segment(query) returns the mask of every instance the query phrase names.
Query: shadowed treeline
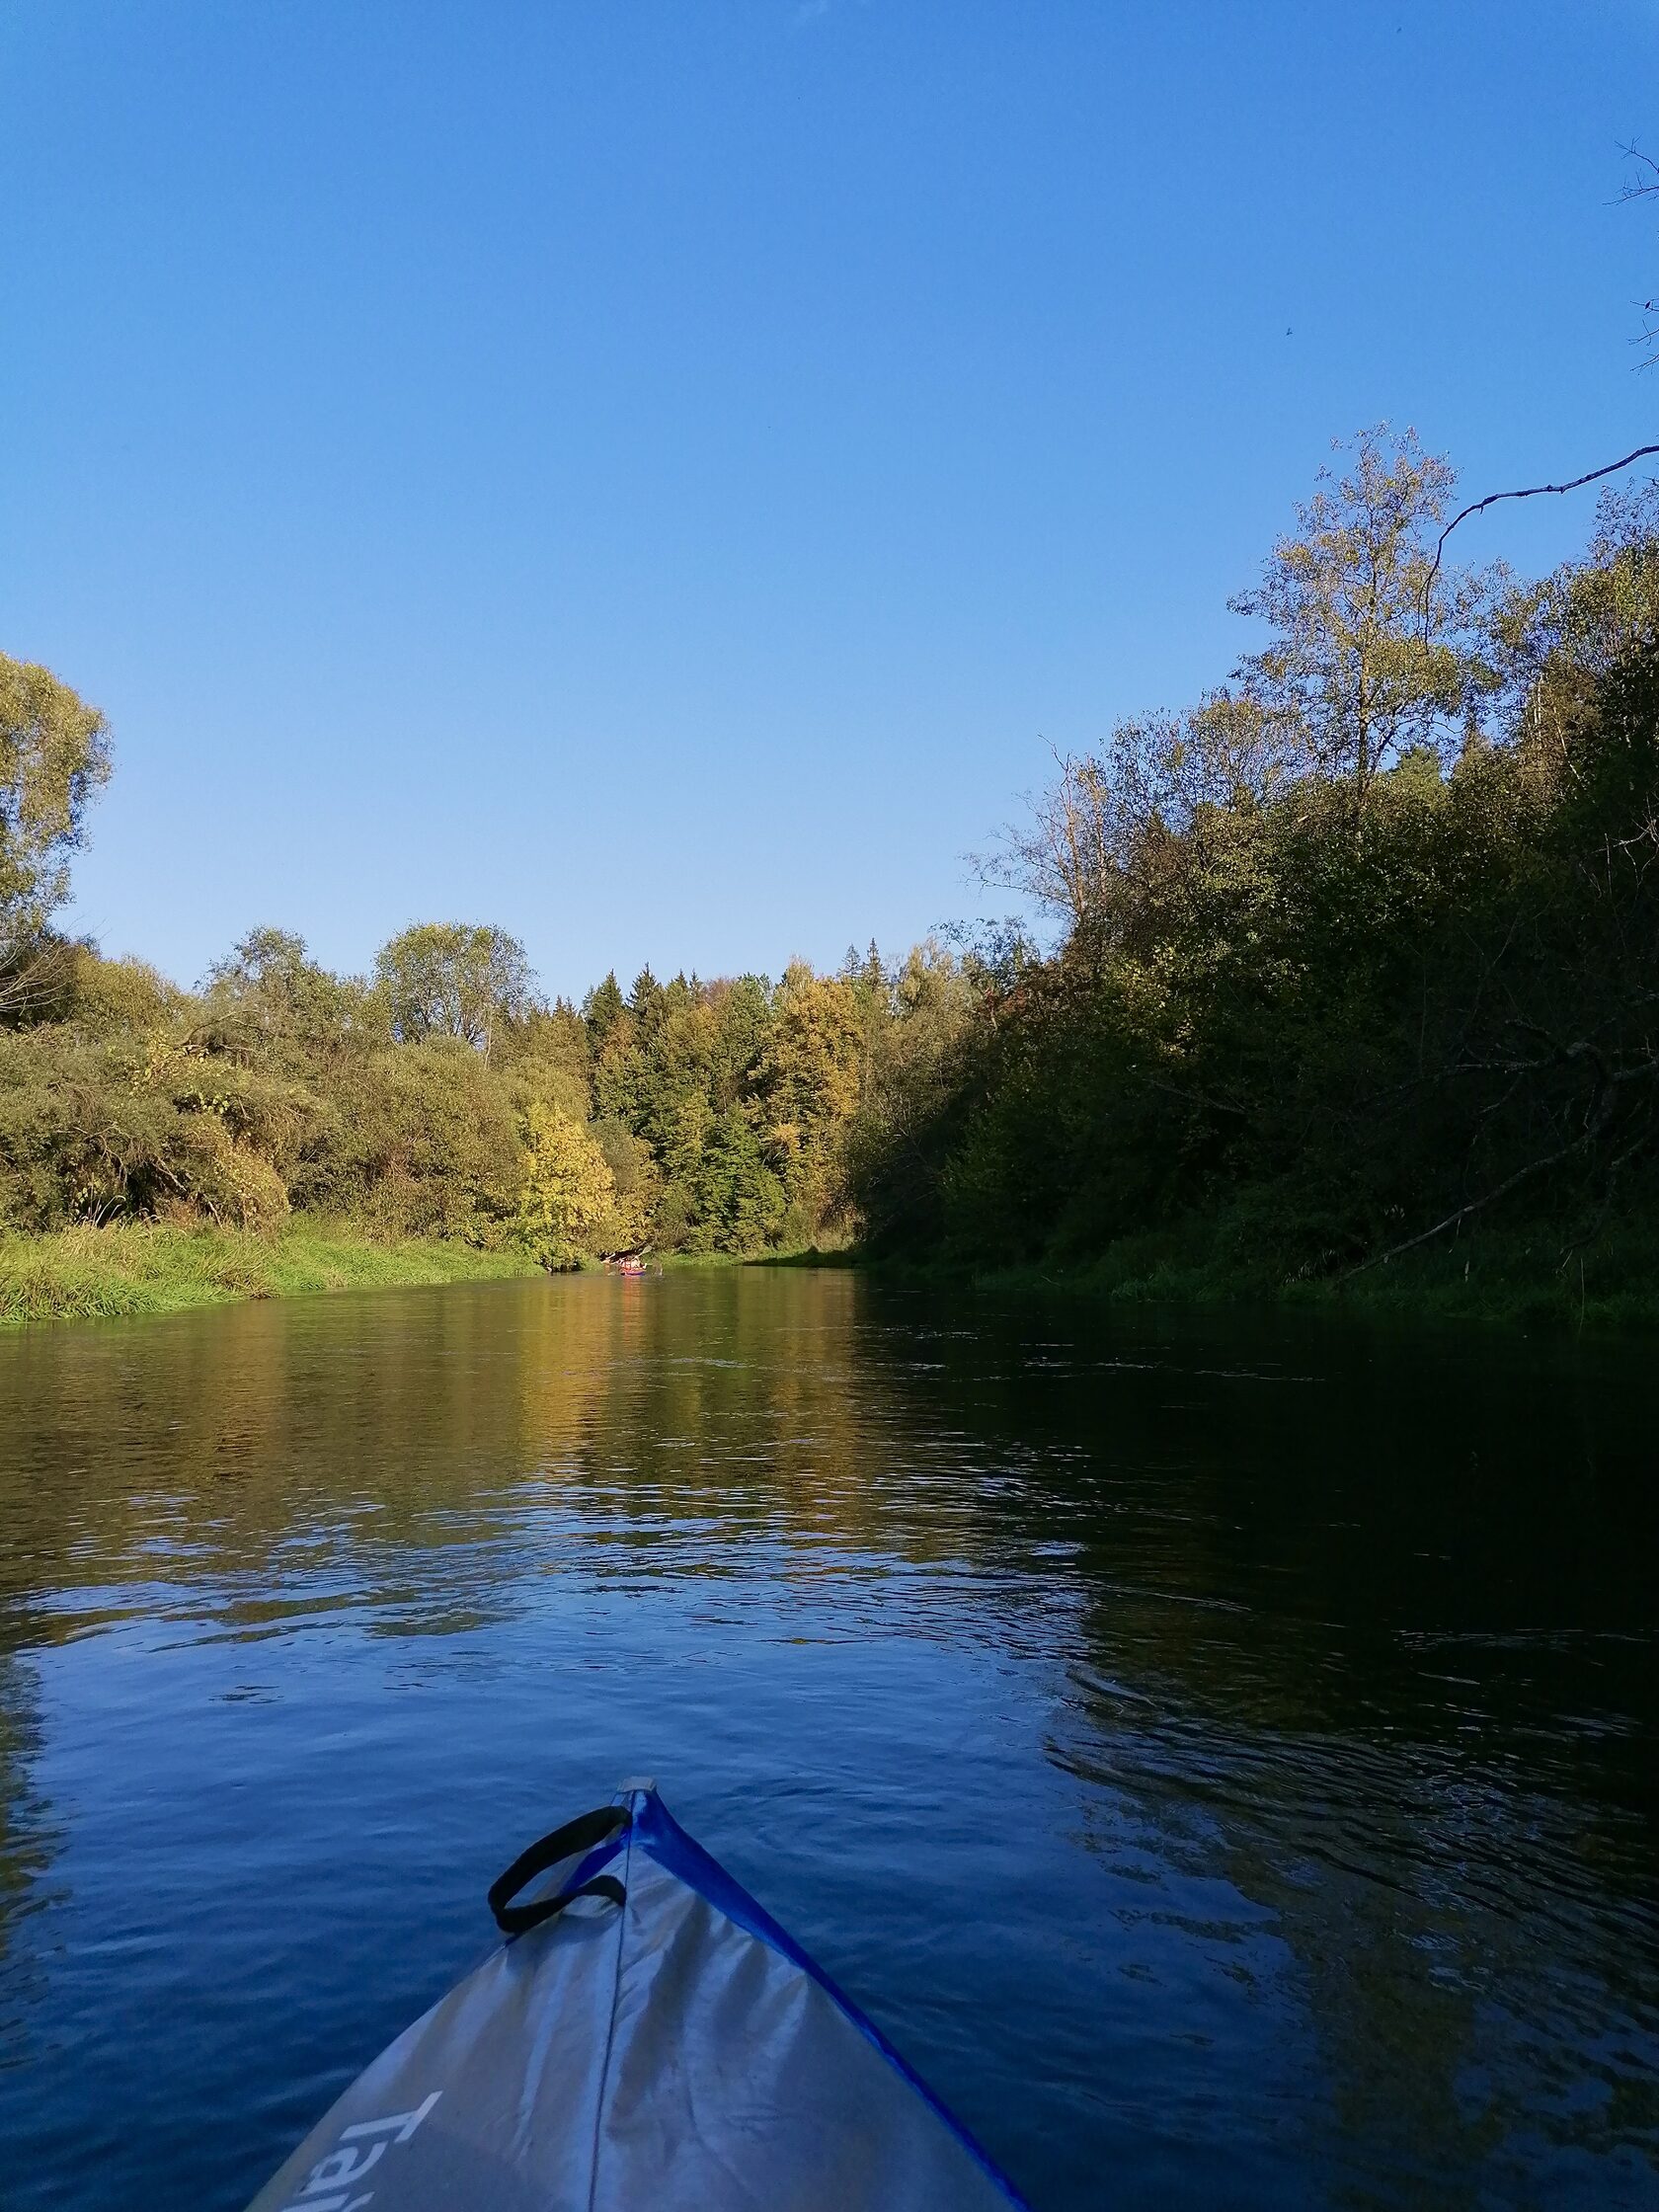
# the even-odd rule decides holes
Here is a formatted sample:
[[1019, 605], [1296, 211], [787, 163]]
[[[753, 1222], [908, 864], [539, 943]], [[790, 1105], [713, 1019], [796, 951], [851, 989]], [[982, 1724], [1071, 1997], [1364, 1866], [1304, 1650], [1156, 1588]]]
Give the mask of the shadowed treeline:
[[1659, 1066], [1653, 981], [1659, 962], [1659, 547], [1653, 492], [1605, 499], [1587, 554], [1540, 582], [1454, 567], [1444, 544], [1454, 477], [1412, 440], [1366, 434], [1325, 480], [1234, 608], [1252, 623], [1257, 646], [1196, 706], [1122, 722], [1099, 750], [1069, 757], [996, 859], [996, 871], [1056, 915], [1061, 943], [1047, 960], [1013, 946], [966, 1028], [898, 1071], [852, 1136], [853, 1185], [874, 1239], [886, 1249], [978, 1265], [1093, 1267], [1103, 1284], [1144, 1295], [1321, 1286], [1422, 1305], [1647, 1318], [1659, 1281], [1653, 1179]]

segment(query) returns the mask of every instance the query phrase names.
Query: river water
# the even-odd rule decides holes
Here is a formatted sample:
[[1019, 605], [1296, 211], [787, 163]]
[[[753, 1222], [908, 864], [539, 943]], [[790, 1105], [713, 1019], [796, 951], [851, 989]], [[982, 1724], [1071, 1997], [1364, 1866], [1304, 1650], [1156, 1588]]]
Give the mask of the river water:
[[1460, 1336], [1390, 1337], [1288, 1321], [902, 1294], [846, 1273], [773, 1269], [355, 1295], [0, 1339], [0, 2202], [7, 2208], [238, 2208], [353, 2073], [490, 1946], [484, 1888], [525, 1842], [644, 1771], [675, 1812], [863, 2003], [1045, 2212], [1111, 2206], [1650, 2206], [1659, 2201], [1659, 1537], [1650, 1355]]

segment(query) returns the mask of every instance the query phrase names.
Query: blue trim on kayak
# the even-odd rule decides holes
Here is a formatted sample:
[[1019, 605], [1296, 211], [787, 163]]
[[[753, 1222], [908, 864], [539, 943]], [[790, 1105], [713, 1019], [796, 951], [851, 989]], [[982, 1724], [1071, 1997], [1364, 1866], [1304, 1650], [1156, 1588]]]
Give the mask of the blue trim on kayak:
[[585, 1883], [600, 1871], [626, 1850], [632, 1830], [625, 1827], [593, 1849], [560, 1886], [561, 1890], [573, 1889]]
[[874, 2024], [801, 1946], [725, 1869], [675, 1822], [654, 1790], [632, 1793], [632, 1827], [585, 1860], [578, 1876], [584, 1879], [619, 1850], [630, 1835], [654, 1859], [740, 1927], [783, 1955], [823, 1989], [853, 2027], [864, 2036], [927, 2105], [1018, 2212], [1031, 2212], [1027, 2202], [985, 2151]]

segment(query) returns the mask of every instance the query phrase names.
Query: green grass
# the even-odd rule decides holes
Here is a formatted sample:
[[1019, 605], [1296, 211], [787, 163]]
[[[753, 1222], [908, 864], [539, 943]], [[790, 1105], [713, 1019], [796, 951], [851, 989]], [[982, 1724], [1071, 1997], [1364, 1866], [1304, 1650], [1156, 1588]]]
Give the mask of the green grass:
[[747, 1252], [709, 1251], [677, 1251], [655, 1254], [649, 1264], [665, 1271], [735, 1267], [830, 1267], [861, 1264], [860, 1257], [853, 1246], [844, 1242], [829, 1242], [822, 1246], [815, 1244], [791, 1245]]
[[[1009, 1266], [874, 1261], [877, 1272], [916, 1281], [968, 1281], [988, 1291], [1063, 1290], [1127, 1304], [1303, 1305], [1401, 1319], [1473, 1321], [1515, 1328], [1600, 1333], [1659, 1330], [1659, 1241], [1642, 1223], [1614, 1224], [1564, 1259], [1562, 1235], [1536, 1224], [1487, 1229], [1479, 1238], [1431, 1246], [1342, 1282], [1286, 1279], [1221, 1224], [1192, 1222], [1115, 1242], [1102, 1254]], [[348, 1223], [298, 1221], [269, 1238], [228, 1230], [130, 1224], [71, 1229], [45, 1236], [0, 1235], [0, 1325], [166, 1313], [231, 1302], [356, 1288], [426, 1285], [529, 1275], [536, 1271], [524, 1254], [430, 1240], [376, 1242]], [[807, 1249], [747, 1263], [776, 1266], [871, 1265], [857, 1251]], [[664, 1255], [669, 1268], [745, 1264], [734, 1255]]]
[[1472, 1322], [1530, 1331], [1605, 1334], [1659, 1331], [1659, 1235], [1639, 1221], [1609, 1224], [1579, 1247], [1560, 1228], [1540, 1223], [1487, 1225], [1478, 1236], [1433, 1244], [1343, 1279], [1287, 1276], [1235, 1232], [1236, 1224], [1188, 1220], [1163, 1229], [1117, 1240], [1097, 1255], [1008, 1265], [877, 1262], [878, 1270], [915, 1281], [955, 1279], [990, 1291], [1063, 1290], [1127, 1304], [1298, 1306], [1400, 1320]]
[[460, 1244], [424, 1240], [374, 1242], [346, 1223], [294, 1223], [270, 1238], [210, 1227], [179, 1228], [148, 1223], [76, 1227], [44, 1236], [0, 1235], [0, 1324], [168, 1313], [241, 1300], [276, 1298], [352, 1288], [436, 1284], [532, 1274], [533, 1263], [516, 1251], [487, 1252]]

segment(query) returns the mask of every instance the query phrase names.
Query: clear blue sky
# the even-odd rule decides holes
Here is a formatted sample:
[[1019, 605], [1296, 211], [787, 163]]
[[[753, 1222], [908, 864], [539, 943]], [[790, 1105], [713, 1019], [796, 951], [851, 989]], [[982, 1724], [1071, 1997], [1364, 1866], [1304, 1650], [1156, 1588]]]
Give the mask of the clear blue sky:
[[[606, 969], [777, 970], [793, 951], [833, 962], [852, 938], [897, 950], [939, 919], [998, 908], [963, 869], [1060, 747], [1086, 746], [1126, 711], [1186, 699], [1223, 675], [1243, 640], [1223, 599], [1247, 580], [1337, 435], [1387, 417], [1453, 453], [1473, 493], [1594, 463], [1659, 434], [1659, 373], [1635, 374], [1636, 300], [1659, 287], [1659, 208], [1614, 205], [1632, 136], [1659, 151], [1659, 10], [1652, 0], [7, 0], [1, 12], [0, 647], [49, 664], [110, 715], [118, 764], [79, 869], [75, 923], [189, 980], [254, 921], [286, 924], [346, 969], [412, 918], [493, 919], [521, 936], [549, 988], [578, 991]], [[1513, 510], [1466, 550], [1541, 564], [1582, 537], [1589, 499]]]

